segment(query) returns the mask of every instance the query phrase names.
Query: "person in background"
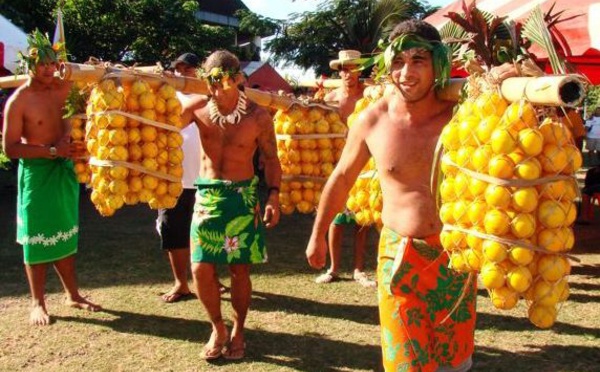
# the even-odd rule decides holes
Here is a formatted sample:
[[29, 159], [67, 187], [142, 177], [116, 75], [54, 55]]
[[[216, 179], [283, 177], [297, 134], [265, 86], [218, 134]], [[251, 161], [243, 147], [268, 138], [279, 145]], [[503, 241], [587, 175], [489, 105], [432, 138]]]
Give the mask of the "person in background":
[[600, 106], [595, 111], [593, 116], [588, 120], [586, 121], [585, 125], [587, 130], [586, 139], [586, 147], [589, 152], [591, 160], [597, 159], [600, 152]]
[[47, 37], [36, 30], [29, 36], [29, 54], [21, 56], [28, 69], [29, 80], [17, 89], [9, 99], [5, 107], [2, 139], [4, 151], [9, 158], [19, 158], [17, 209], [17, 241], [23, 248], [25, 268], [32, 298], [32, 307], [29, 319], [32, 325], [47, 325], [51, 323], [45, 301], [45, 286], [48, 265], [52, 265], [56, 271], [64, 288], [66, 297], [65, 304], [72, 307], [98, 312], [102, 308], [80, 295], [76, 278], [75, 258], [78, 248], [79, 220], [79, 187], [71, 159], [82, 154], [80, 145], [70, 142], [70, 128], [67, 121], [62, 119], [64, 106], [72, 84], [54, 77], [58, 64], [58, 55]]
[[[345, 225], [354, 229], [354, 265], [353, 280], [365, 287], [376, 287], [376, 281], [369, 279], [364, 271], [366, 244], [369, 227], [357, 225], [353, 212], [346, 209], [337, 214], [329, 228], [328, 237], [328, 242], [330, 261], [330, 267], [327, 271], [316, 278], [315, 282], [321, 284], [330, 283], [339, 279], [339, 272], [341, 260], [341, 249]], [[323, 99], [327, 102], [336, 102], [339, 106], [339, 113], [343, 122], [347, 124], [348, 117], [353, 113], [356, 103], [363, 95], [364, 86], [360, 80], [359, 62], [361, 55], [359, 51], [353, 50], [343, 50], [338, 53], [338, 59], [330, 61], [330, 69], [338, 70], [342, 83], [340, 87], [328, 93]]]
[[593, 212], [592, 208], [594, 208], [592, 202], [592, 198], [594, 194], [600, 194], [600, 165], [597, 165], [587, 170], [584, 180], [584, 186], [581, 191], [581, 195], [582, 199], [580, 217], [577, 221], [577, 223], [582, 224], [587, 224], [591, 223]]
[[[194, 296], [188, 287], [188, 268], [190, 261], [190, 248], [189, 228], [191, 225], [196, 189], [194, 185], [194, 181], [200, 170], [200, 136], [196, 125], [188, 125], [179, 133], [183, 136], [182, 150], [184, 154], [183, 164], [183, 175], [182, 179], [183, 191], [179, 198], [175, 207], [171, 209], [158, 209], [157, 230], [161, 239], [161, 248], [167, 252], [174, 279], [174, 284], [172, 288], [161, 296], [164, 302], [171, 304]], [[197, 78], [197, 70], [201, 64], [199, 58], [194, 53], [184, 53], [171, 63], [170, 67], [175, 71], [175, 75], [193, 78]], [[177, 91], [177, 97], [183, 104], [190, 100], [190, 96]], [[225, 292], [227, 288], [219, 282], [221, 293]]]

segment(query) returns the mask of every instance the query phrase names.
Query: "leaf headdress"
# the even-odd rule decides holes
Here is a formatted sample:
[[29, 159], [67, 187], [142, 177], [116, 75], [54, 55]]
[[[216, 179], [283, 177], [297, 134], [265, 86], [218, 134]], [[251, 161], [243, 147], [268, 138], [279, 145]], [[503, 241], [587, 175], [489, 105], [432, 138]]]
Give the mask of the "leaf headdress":
[[213, 85], [220, 82], [225, 86], [229, 86], [229, 80], [233, 80], [238, 73], [240, 73], [239, 68], [233, 69], [224, 69], [221, 67], [214, 67], [207, 71], [203, 69], [199, 69], [197, 76], [202, 79], [206, 80], [210, 85]]
[[435, 89], [443, 88], [448, 82], [450, 77], [452, 52], [444, 43], [437, 41], [430, 41], [411, 33], [407, 33], [399, 36], [392, 41], [387, 46], [383, 40], [379, 40], [379, 49], [384, 51], [383, 52], [365, 60], [362, 65], [361, 69], [365, 69], [375, 65], [377, 72], [376, 80], [381, 77], [390, 73], [393, 62], [395, 58], [400, 52], [412, 49], [423, 49], [431, 52], [435, 76]]
[[32, 32], [33, 33], [27, 35], [28, 48], [28, 54], [26, 55], [20, 52], [18, 54], [21, 64], [20, 73], [26, 72], [29, 70], [34, 70], [37, 63], [48, 61], [57, 62], [59, 58], [59, 53], [64, 52], [64, 43], [57, 43], [53, 45], [50, 41], [48, 35], [42, 33], [37, 29]]

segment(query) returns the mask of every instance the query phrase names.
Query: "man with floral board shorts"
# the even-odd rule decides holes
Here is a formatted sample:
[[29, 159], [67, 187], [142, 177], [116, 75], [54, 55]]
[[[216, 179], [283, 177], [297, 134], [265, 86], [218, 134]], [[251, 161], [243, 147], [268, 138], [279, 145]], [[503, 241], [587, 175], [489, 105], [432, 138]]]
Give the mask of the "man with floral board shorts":
[[[244, 325], [251, 297], [250, 265], [267, 261], [263, 222], [267, 228], [275, 226], [279, 219], [279, 188], [281, 180], [281, 173], [272, 118], [267, 111], [247, 100], [242, 87], [244, 79], [238, 58], [229, 52], [221, 50], [211, 54], [204, 63], [202, 78], [208, 83], [210, 95], [191, 100], [184, 106], [183, 123], [193, 121], [198, 127], [201, 138], [201, 167], [199, 176], [196, 181], [197, 190], [190, 234], [192, 270], [195, 286], [200, 299], [209, 316], [212, 327], [212, 334], [200, 356], [205, 359], [215, 359], [223, 356], [227, 359], [242, 359], [245, 353]], [[230, 337], [221, 315], [219, 286], [215, 276], [216, 264], [228, 265], [231, 276], [231, 299], [234, 315], [232, 332]], [[254, 176], [253, 156], [257, 148], [263, 156], [268, 194], [264, 215], [262, 217], [257, 194], [258, 179]]]

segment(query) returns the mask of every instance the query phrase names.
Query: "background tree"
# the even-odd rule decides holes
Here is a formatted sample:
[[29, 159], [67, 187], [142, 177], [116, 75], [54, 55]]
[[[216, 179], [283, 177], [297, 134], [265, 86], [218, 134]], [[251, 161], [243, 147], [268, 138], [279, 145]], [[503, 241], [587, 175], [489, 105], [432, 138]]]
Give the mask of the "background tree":
[[254, 61], [260, 61], [260, 54], [261, 48], [259, 45], [255, 45], [252, 39], [256, 37], [267, 37], [275, 34], [280, 30], [281, 26], [278, 21], [270, 18], [261, 16], [247, 10], [237, 10], [235, 16], [240, 20], [239, 27], [239, 33], [241, 34], [250, 36], [251, 40], [248, 47], [244, 48], [239, 48], [238, 55], [241, 60]]
[[411, 18], [421, 19], [438, 9], [416, 0], [331, 0], [323, 3], [313, 12], [306, 12], [293, 15], [289, 23], [283, 26], [275, 38], [266, 44], [266, 50], [270, 52], [273, 60], [277, 63], [289, 64], [294, 63], [302, 68], [314, 68], [317, 74], [330, 74], [329, 60], [337, 56], [338, 51], [344, 49], [356, 49], [365, 54], [374, 53], [378, 40], [388, 36], [393, 26], [400, 21]]
[[[222, 27], [203, 25], [194, 17], [199, 6], [197, 1], [188, 0], [61, 0], [67, 47], [72, 59], [77, 62], [83, 62], [91, 56], [114, 62], [136, 62], [150, 65], [157, 61], [168, 62], [184, 51], [190, 51], [202, 56], [218, 48], [233, 48], [235, 37], [232, 29]], [[53, 36], [58, 0], [4, 0], [0, 5], [0, 12], [28, 33], [36, 28]]]

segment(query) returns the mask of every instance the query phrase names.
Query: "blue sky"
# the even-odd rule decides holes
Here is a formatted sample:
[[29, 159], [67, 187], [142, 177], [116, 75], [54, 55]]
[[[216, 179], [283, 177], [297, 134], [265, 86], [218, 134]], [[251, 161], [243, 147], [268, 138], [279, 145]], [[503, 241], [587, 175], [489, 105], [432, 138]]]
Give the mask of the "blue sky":
[[[288, 14], [296, 12], [311, 11], [316, 9], [317, 5], [324, 0], [297, 0], [293, 1], [289, 0], [243, 0], [250, 10], [260, 15], [267, 17], [281, 19], [287, 18]], [[431, 5], [443, 6], [452, 2], [452, 0], [425, 0]]]

